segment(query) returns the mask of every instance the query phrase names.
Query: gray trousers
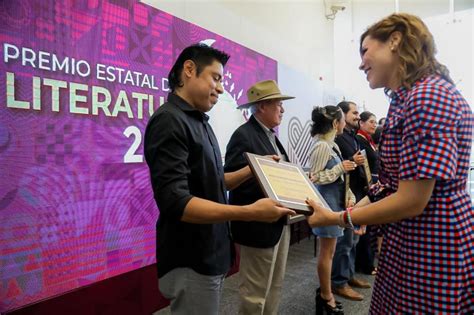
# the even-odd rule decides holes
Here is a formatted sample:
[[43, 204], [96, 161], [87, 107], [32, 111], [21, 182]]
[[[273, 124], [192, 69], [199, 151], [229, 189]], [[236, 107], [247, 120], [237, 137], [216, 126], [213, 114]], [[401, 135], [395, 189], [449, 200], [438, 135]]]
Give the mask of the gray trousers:
[[183, 315], [192, 314], [207, 314], [211, 315], [219, 313], [219, 304], [225, 275], [210, 276], [200, 274], [189, 268], [176, 268], [169, 272], [159, 279], [159, 288], [164, 297], [170, 300], [170, 304], [171, 314]]

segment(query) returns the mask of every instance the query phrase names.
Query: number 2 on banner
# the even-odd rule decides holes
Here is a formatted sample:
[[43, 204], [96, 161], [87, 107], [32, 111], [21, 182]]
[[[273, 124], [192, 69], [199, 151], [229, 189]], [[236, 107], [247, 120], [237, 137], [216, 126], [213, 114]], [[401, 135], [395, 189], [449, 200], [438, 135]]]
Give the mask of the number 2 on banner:
[[135, 137], [133, 143], [125, 154], [123, 159], [124, 163], [142, 163], [143, 161], [143, 155], [139, 154], [136, 154], [136, 150], [137, 150], [140, 144], [142, 139], [142, 135], [141, 132], [138, 127], [134, 126], [129, 126], [124, 130], [123, 134], [129, 139], [130, 135], [134, 135]]

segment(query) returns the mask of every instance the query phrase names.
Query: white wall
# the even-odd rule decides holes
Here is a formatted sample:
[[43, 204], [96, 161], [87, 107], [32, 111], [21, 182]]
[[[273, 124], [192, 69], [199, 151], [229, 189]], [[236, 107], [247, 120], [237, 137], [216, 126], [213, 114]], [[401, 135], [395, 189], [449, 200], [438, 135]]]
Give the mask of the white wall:
[[449, 14], [432, 17], [425, 19], [426, 24], [434, 35], [438, 50], [437, 58], [441, 63], [446, 65], [450, 71], [450, 75], [463, 95], [474, 110], [474, 9], [457, 12], [454, 14], [455, 22]]
[[[298, 97], [294, 100], [285, 102], [286, 112], [280, 130], [280, 137], [285, 146], [291, 151], [290, 135], [296, 131], [289, 124], [293, 117], [299, 119], [303, 127], [309, 119], [312, 107], [337, 103], [343, 99], [356, 101], [361, 110], [371, 110], [379, 118], [386, 115], [388, 107], [388, 101], [382, 90], [371, 90], [366, 81], [365, 76], [358, 68], [360, 62], [359, 51], [359, 36], [368, 26], [395, 11], [395, 0], [303, 0], [297, 1], [255, 0], [251, 1], [207, 0], [176, 0], [172, 1], [154, 0], [141, 0], [144, 2], [166, 12], [219, 34], [278, 61], [279, 84], [283, 92]], [[417, 14], [425, 21], [435, 37], [439, 53], [437, 58], [449, 67], [454, 80], [470, 104], [474, 106], [474, 74], [474, 43], [473, 32], [474, 0], [455, 0], [455, 22], [449, 14], [449, 0], [399, 0], [399, 11]], [[221, 113], [217, 107], [211, 116], [223, 116], [224, 120], [213, 119], [212, 123], [219, 137], [221, 149], [225, 148], [230, 132], [221, 132], [219, 124], [236, 127], [243, 121], [237, 110], [231, 113]], [[325, 14], [332, 3], [345, 6], [345, 11], [338, 11], [333, 21], [326, 19]]]
[[141, 0], [145, 3], [216, 33], [276, 60], [309, 77], [315, 79], [322, 78], [329, 86], [334, 86], [333, 67], [333, 22], [328, 20], [324, 16], [324, 0], [291, 1], [257, 0], [252, 1], [206, 0], [176, 0], [172, 1], [154, 0]]
[[[283, 145], [286, 149], [290, 159], [293, 162], [305, 166], [311, 143], [310, 131], [311, 119], [311, 112], [314, 106], [320, 106], [323, 104], [324, 86], [322, 82], [318, 80], [313, 80], [301, 73], [296, 71], [285, 65], [278, 64], [279, 82], [279, 86], [283, 94], [295, 96], [295, 99], [284, 101], [284, 108], [285, 110], [282, 122], [279, 129], [279, 138]], [[306, 84], [295, 84], [295, 82], [303, 82]], [[313, 87], [308, 89], [309, 86]]]
[[[334, 90], [334, 86], [333, 22], [325, 18], [325, 9], [323, 0], [290, 1], [274, 1], [266, 0], [246, 1], [204, 0], [200, 1], [184, 0], [173, 1], [141, 0], [145, 3], [216, 33], [276, 60], [278, 64], [278, 76], [280, 88], [284, 93], [297, 96], [296, 100], [285, 101], [286, 114], [279, 130], [281, 141], [286, 148], [296, 152], [296, 148], [290, 149], [289, 135], [290, 131], [299, 138], [292, 143], [308, 137], [308, 132], [301, 133], [294, 123], [292, 130], [288, 125], [292, 118], [298, 119], [307, 126], [312, 107], [329, 103], [334, 104], [342, 97], [342, 92]], [[225, 156], [225, 148], [232, 133], [244, 120], [239, 110], [235, 110], [236, 104], [232, 104], [233, 100], [220, 97], [219, 103], [209, 112], [210, 120], [219, 142], [221, 153]], [[229, 102], [228, 106], [223, 106], [222, 102]]]
[[[342, 90], [346, 99], [354, 100], [359, 106], [361, 110], [365, 109], [374, 112], [378, 118], [386, 115], [388, 108], [388, 100], [381, 89], [375, 90], [370, 89], [363, 73], [357, 69], [360, 63], [359, 51], [359, 36], [366, 28], [383, 17], [393, 13], [395, 9], [394, 1], [390, 0], [373, 1], [367, 0], [345, 1], [347, 9], [337, 15], [334, 26], [335, 80], [335, 86]], [[424, 0], [412, 1], [400, 0], [399, 5], [400, 12], [406, 12], [418, 15], [424, 20], [434, 37], [438, 50], [437, 59], [450, 69], [452, 78], [470, 104], [474, 106], [473, 92], [474, 88], [473, 78], [474, 72], [474, 52], [473, 48], [474, 42], [473, 11], [474, 1], [455, 0], [454, 22], [453, 16], [449, 15], [449, 0], [443, 0], [430, 1]]]
[[308, 162], [309, 150], [312, 144], [310, 135], [311, 115], [312, 109], [316, 106], [335, 105], [343, 99], [343, 92], [326, 84], [325, 80], [314, 79], [283, 64], [279, 63], [278, 66], [279, 82], [279, 86], [283, 94], [297, 97], [292, 100], [284, 101], [284, 116], [279, 129], [279, 138], [286, 149], [291, 161], [306, 167]]

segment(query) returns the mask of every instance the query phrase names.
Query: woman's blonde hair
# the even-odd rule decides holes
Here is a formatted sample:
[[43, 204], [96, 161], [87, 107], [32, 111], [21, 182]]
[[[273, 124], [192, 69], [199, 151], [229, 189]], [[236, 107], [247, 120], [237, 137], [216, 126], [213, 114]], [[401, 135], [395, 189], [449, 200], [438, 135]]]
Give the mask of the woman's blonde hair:
[[370, 26], [361, 36], [360, 41], [360, 49], [362, 49], [362, 42], [368, 36], [381, 42], [385, 42], [390, 38], [391, 34], [397, 31], [401, 33], [402, 37], [398, 50], [400, 61], [399, 73], [402, 85], [410, 89], [413, 83], [425, 76], [435, 74], [439, 74], [448, 81], [454, 83], [450, 77], [448, 69], [437, 61], [435, 57], [437, 51], [432, 35], [422, 20], [418, 17], [410, 14], [402, 13], [393, 14]]

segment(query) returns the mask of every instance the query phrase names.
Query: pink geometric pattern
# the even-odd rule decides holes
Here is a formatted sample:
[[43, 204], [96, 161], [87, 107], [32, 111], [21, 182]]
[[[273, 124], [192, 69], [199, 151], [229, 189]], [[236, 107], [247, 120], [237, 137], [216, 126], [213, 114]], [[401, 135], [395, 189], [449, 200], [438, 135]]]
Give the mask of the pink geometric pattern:
[[[186, 46], [203, 40], [214, 39], [213, 46], [232, 55], [226, 70], [226, 92], [239, 103], [245, 103], [241, 92], [257, 80], [276, 79], [277, 70], [275, 61], [221, 36], [138, 2], [113, 0], [52, 1], [34, 0], [0, 1], [0, 55], [4, 55], [5, 43], [56, 56], [61, 60], [67, 57], [76, 61], [84, 60], [91, 66], [90, 75], [85, 77], [62, 70], [54, 72], [22, 64], [20, 59], [0, 62], [0, 172], [0, 312], [10, 310], [123, 273], [155, 263], [155, 225], [159, 212], [153, 199], [146, 163], [124, 163], [124, 156], [136, 140], [138, 147], [131, 153], [143, 155], [143, 132], [150, 115], [148, 108], [149, 102], [156, 109], [167, 95], [165, 79], [178, 53]], [[153, 87], [97, 79], [95, 68], [97, 64], [139, 72], [154, 78]], [[7, 108], [7, 72], [14, 74], [15, 100], [30, 102], [30, 109]], [[83, 84], [87, 89], [76, 93], [86, 99], [77, 101], [77, 107], [89, 110], [86, 114], [71, 114], [69, 94], [72, 83]], [[36, 99], [41, 101], [41, 108], [33, 110], [33, 77], [39, 78], [40, 89]], [[122, 100], [121, 110], [112, 118], [115, 101], [125, 95], [128, 100], [132, 116], [128, 113]], [[97, 113], [93, 113], [93, 96], [103, 103], [107, 96], [110, 92], [111, 103], [108, 109], [98, 108]], [[51, 87], [45, 83], [45, 78], [65, 82], [66, 86], [59, 89], [58, 95], [53, 96]], [[146, 94], [141, 110], [132, 93]], [[127, 136], [123, 133], [130, 125], [137, 128]], [[52, 105], [55, 101], [59, 105], [55, 110]], [[143, 119], [138, 118], [140, 109]]]

